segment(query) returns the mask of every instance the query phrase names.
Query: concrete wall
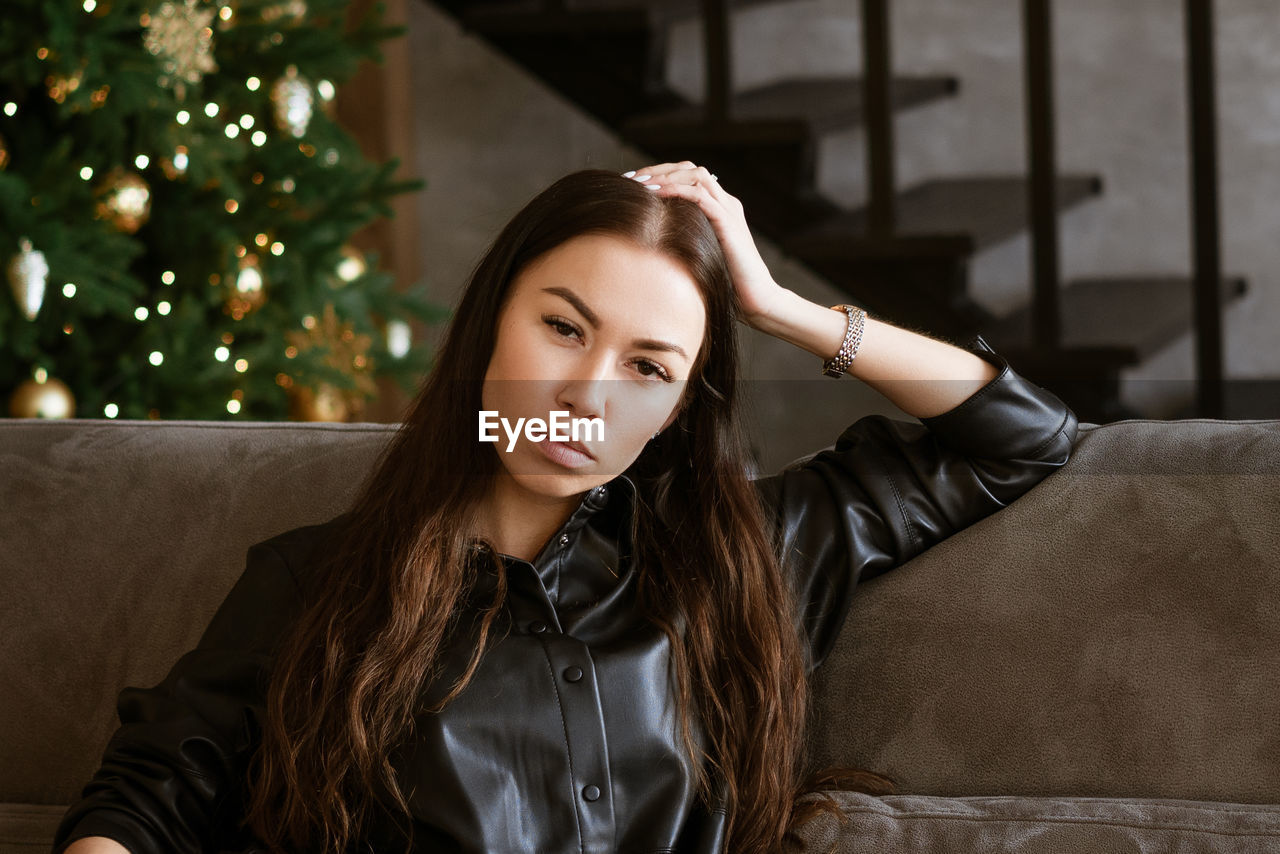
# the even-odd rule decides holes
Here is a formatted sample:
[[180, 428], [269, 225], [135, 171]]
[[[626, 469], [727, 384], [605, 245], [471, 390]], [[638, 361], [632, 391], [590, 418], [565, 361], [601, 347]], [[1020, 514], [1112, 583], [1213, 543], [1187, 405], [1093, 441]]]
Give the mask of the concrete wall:
[[[1062, 168], [1102, 174], [1106, 193], [1062, 217], [1063, 275], [1189, 272], [1188, 179], [1181, 0], [1074, 0], [1055, 4], [1059, 157]], [[652, 162], [461, 28], [429, 3], [412, 3], [410, 24], [419, 173], [429, 183], [420, 200], [424, 267], [435, 298], [452, 303], [476, 260], [504, 222], [533, 195], [566, 172], [585, 167], [632, 169]], [[1226, 0], [1217, 4], [1223, 249], [1227, 271], [1247, 275], [1252, 292], [1226, 313], [1226, 365], [1228, 378], [1280, 377], [1280, 286], [1273, 203], [1280, 193], [1280, 10], [1272, 0]], [[897, 123], [900, 182], [969, 172], [1017, 173], [1024, 168], [1020, 22], [1018, 0], [896, 0], [892, 5], [895, 68], [904, 73], [952, 73], [961, 79], [960, 95], [904, 114]], [[750, 423], [766, 467], [828, 444], [852, 417], [873, 411], [907, 417], [861, 383], [820, 378], [812, 354], [744, 328], [749, 364]], [[856, 73], [861, 66], [857, 4], [844, 0], [804, 0], [738, 12], [734, 31], [735, 81], [740, 88], [798, 74]], [[1126, 376], [1125, 398], [1155, 417], [1165, 417], [1195, 372], [1189, 334]], [[977, 298], [999, 313], [1022, 298], [1028, 283], [1028, 241], [1018, 238], [980, 254], [973, 267]], [[863, 200], [863, 138], [851, 130], [822, 140], [821, 189], [850, 206]], [[701, 92], [700, 28], [691, 22], [673, 28], [667, 75], [672, 86], [694, 98]], [[839, 302], [841, 295], [760, 239], [761, 250], [779, 282], [818, 302]]]

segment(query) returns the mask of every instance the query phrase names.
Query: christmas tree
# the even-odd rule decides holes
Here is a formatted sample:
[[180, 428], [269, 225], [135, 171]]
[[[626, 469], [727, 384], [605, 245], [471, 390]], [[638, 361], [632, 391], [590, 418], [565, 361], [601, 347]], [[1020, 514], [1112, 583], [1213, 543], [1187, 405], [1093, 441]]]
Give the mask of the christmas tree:
[[358, 416], [384, 374], [408, 390], [429, 366], [423, 349], [409, 346], [409, 319], [436, 322], [445, 314], [414, 289], [401, 289], [350, 243], [353, 234], [377, 217], [391, 215], [387, 198], [422, 185], [393, 178], [398, 162], [371, 163], [330, 114], [337, 87], [365, 60], [380, 61], [379, 43], [402, 33], [382, 24], [381, 6], [358, 22], [347, 22], [347, 0], [234, 0], [211, 4], [189, 0], [8, 0], [0, 24], [0, 257], [9, 294], [0, 294], [0, 390], [14, 416], [270, 420], [288, 417], [337, 420]]

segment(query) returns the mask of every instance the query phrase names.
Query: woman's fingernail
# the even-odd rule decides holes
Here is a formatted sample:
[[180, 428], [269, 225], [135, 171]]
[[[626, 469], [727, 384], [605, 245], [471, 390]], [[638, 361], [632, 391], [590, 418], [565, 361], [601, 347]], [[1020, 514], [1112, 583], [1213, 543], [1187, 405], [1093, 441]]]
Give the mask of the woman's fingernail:
[[661, 185], [657, 184], [646, 184], [645, 187], [651, 189], [656, 189], [654, 190], [661, 188]]
[[647, 174], [639, 176], [634, 179], [639, 182], [650, 180], [651, 176]]
[[625, 177], [629, 178], [635, 175], [635, 170], [632, 170], [625, 173], [623, 173], [622, 177]]

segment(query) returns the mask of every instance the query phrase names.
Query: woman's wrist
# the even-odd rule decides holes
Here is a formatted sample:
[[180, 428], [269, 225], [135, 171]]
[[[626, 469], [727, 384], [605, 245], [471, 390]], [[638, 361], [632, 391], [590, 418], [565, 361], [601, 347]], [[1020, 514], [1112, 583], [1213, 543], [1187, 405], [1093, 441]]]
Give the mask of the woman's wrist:
[[754, 328], [802, 348], [826, 361], [836, 354], [844, 340], [848, 324], [846, 313], [809, 301], [789, 289], [780, 287], [774, 297], [765, 308], [746, 318], [746, 322]]

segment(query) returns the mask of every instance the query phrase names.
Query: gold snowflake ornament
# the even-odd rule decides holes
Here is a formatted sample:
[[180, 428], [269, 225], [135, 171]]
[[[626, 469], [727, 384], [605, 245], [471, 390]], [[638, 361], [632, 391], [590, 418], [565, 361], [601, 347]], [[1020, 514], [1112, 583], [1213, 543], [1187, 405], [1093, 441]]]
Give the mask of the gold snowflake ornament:
[[203, 8], [194, 0], [184, 0], [184, 2], [163, 2], [151, 13], [142, 15], [142, 23], [146, 28], [144, 43], [147, 51], [161, 59], [163, 71], [159, 81], [162, 86], [171, 86], [180, 100], [185, 97], [186, 84], [198, 84], [204, 75], [218, 70], [212, 55], [213, 30], [211, 26], [215, 13], [214, 8]]
[[332, 303], [326, 303], [322, 316], [318, 321], [313, 315], [304, 319], [305, 332], [295, 330], [286, 333], [286, 341], [299, 352], [315, 349], [324, 354], [322, 359], [326, 365], [339, 371], [354, 380], [354, 388], [343, 390], [342, 395], [353, 405], [377, 393], [377, 386], [371, 374], [372, 365], [368, 352], [372, 343], [371, 336], [356, 333], [352, 324], [340, 320]]

